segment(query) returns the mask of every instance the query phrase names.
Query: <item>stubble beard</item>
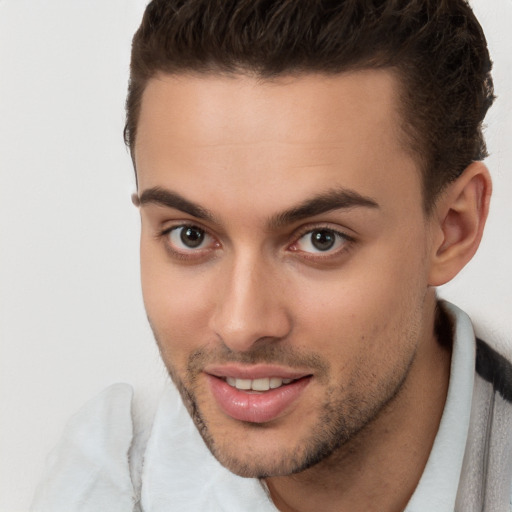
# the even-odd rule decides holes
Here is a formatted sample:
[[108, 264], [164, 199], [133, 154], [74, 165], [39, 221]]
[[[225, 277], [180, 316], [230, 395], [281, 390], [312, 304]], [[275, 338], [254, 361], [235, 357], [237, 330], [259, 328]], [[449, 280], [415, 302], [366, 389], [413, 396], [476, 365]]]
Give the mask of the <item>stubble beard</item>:
[[[271, 463], [264, 456], [260, 459], [253, 455], [243, 457], [243, 446], [232, 447], [229, 442], [223, 444], [217, 440], [201, 410], [195, 388], [200, 369], [207, 360], [226, 361], [203, 350], [197, 350], [189, 356], [185, 379], [181, 377], [171, 363], [163, 358], [169, 374], [180, 394], [184, 404], [207, 447], [218, 461], [225, 467], [238, 476], [263, 479], [300, 473], [323, 462], [327, 462], [337, 454], [336, 460], [349, 450], [349, 446], [391, 405], [405, 385], [414, 356], [390, 373], [389, 379], [373, 390], [361, 390], [360, 383], [357, 387], [360, 393], [351, 393], [349, 384], [345, 390], [342, 386], [328, 386], [318, 415], [318, 419], [307, 435], [291, 449], [282, 451], [274, 456]], [[305, 361], [317, 368], [320, 379], [328, 380], [329, 365], [316, 356], [305, 357], [298, 355], [281, 353], [277, 360], [297, 367], [303, 365]], [[229, 361], [258, 362], [276, 362], [276, 351], [272, 348], [253, 354], [229, 357]], [[244, 423], [245, 427], [264, 431], [266, 425]]]

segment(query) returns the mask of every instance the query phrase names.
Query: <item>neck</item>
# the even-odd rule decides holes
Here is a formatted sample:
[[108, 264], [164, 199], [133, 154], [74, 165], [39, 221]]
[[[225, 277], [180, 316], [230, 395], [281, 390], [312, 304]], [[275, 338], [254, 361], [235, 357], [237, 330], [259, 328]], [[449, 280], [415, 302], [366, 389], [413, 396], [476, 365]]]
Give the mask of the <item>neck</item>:
[[334, 453], [329, 458], [299, 474], [268, 478], [266, 482], [274, 504], [282, 512], [312, 512], [320, 510], [327, 512], [396, 512], [404, 510], [420, 479], [429, 456], [441, 419], [448, 389], [451, 355], [450, 349], [438, 342], [432, 328], [435, 314], [433, 306], [431, 320], [406, 380], [400, 391], [375, 420]]

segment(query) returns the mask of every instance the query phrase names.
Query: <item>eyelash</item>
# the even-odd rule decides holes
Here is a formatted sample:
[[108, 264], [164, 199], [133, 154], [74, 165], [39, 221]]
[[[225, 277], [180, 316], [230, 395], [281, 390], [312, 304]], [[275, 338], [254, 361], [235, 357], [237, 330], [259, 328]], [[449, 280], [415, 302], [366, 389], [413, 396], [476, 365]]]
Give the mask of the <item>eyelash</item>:
[[[179, 250], [174, 248], [171, 243], [170, 240], [171, 233], [180, 229], [192, 228], [203, 232], [207, 236], [215, 240], [215, 237], [202, 227], [193, 223], [184, 223], [180, 224], [174, 225], [163, 230], [158, 234], [158, 238], [163, 239], [166, 250], [170, 253], [172, 257], [185, 261], [197, 259], [204, 256], [203, 250], [199, 249], [195, 250], [194, 248], [184, 249]], [[220, 245], [217, 241], [214, 248], [220, 247]]]
[[293, 252], [298, 251], [299, 253], [300, 249], [293, 249], [293, 246], [297, 245], [302, 238], [309, 234], [310, 235], [317, 231], [326, 231], [332, 233], [341, 240], [341, 247], [331, 251], [329, 248], [325, 253], [321, 251], [315, 252], [311, 252], [301, 251], [301, 257], [309, 260], [320, 261], [325, 261], [337, 258], [346, 253], [352, 247], [355, 242], [355, 238], [342, 231], [325, 224], [321, 224], [317, 225], [304, 227], [294, 235], [294, 242], [288, 246]]
[[[319, 262], [337, 258], [348, 251], [356, 241], [353, 237], [339, 230], [333, 228], [327, 225], [315, 225], [313, 226], [305, 226], [299, 231], [293, 234], [293, 242], [287, 245], [287, 249], [294, 253], [301, 253], [302, 258]], [[180, 229], [193, 228], [203, 232], [207, 236], [215, 240], [215, 236], [210, 234], [208, 230], [194, 223], [182, 223], [167, 228], [163, 230], [158, 234], [158, 238], [163, 239], [166, 249], [173, 257], [183, 261], [195, 260], [205, 257], [204, 251], [210, 251], [212, 247], [204, 249], [196, 249], [192, 248], [179, 250], [173, 247], [169, 239], [171, 233]], [[332, 251], [327, 249], [324, 255], [323, 251], [313, 252], [309, 252], [294, 248], [303, 237], [316, 231], [326, 231], [335, 235], [341, 241], [342, 247]], [[221, 246], [219, 242], [215, 242], [213, 249], [217, 249]]]

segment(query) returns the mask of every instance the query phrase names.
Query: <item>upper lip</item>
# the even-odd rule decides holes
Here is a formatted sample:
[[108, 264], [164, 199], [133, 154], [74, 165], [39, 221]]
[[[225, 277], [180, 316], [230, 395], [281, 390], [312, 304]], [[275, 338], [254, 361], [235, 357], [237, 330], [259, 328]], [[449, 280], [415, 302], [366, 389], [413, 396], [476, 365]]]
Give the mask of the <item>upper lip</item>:
[[209, 365], [203, 369], [205, 373], [221, 378], [228, 377], [242, 379], [248, 379], [252, 380], [261, 378], [272, 377], [295, 380], [307, 376], [311, 375], [311, 373], [291, 369], [276, 365], [261, 364], [255, 365], [244, 365], [232, 363], [232, 364]]

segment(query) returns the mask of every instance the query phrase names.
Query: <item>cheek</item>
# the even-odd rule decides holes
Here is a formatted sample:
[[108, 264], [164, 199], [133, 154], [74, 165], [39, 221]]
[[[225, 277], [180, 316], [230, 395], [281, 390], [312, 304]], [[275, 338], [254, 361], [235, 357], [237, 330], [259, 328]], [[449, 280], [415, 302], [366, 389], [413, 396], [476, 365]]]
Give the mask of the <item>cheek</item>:
[[[373, 248], [359, 253], [343, 268], [322, 279], [311, 279], [301, 287], [308, 292], [301, 294], [300, 285], [293, 294], [301, 298], [297, 315], [298, 331], [305, 333], [305, 339], [317, 339], [316, 348], [344, 360], [349, 359], [363, 348], [368, 357], [379, 354], [388, 347], [397, 348], [398, 344], [412, 343], [411, 337], [417, 337], [422, 315], [422, 308], [427, 286], [426, 272], [423, 258], [419, 251], [404, 247], [400, 250], [391, 245], [387, 247]], [[422, 243], [418, 238], [414, 243]]]
[[183, 354], [183, 359], [193, 348], [208, 341], [206, 330], [208, 302], [207, 291], [211, 288], [205, 280], [207, 276], [198, 274], [192, 267], [181, 267], [169, 264], [166, 258], [142, 246], [141, 251], [141, 275], [142, 287], [145, 309], [161, 351], [166, 359], [168, 354], [172, 352], [173, 360], [179, 358], [179, 354]]

